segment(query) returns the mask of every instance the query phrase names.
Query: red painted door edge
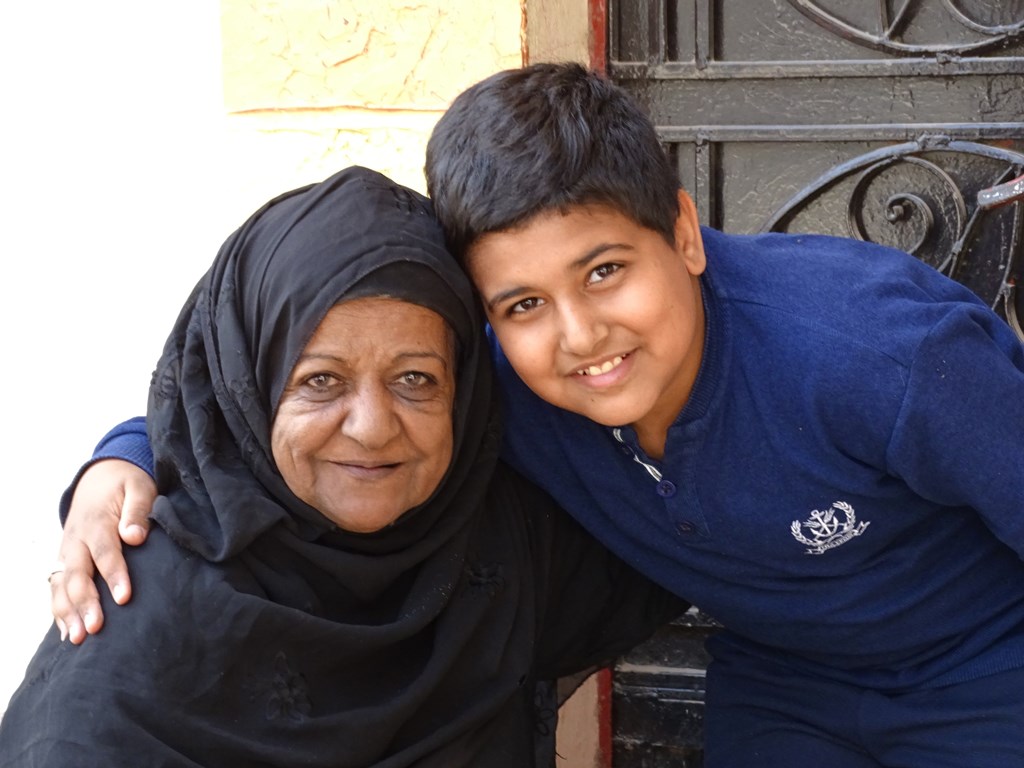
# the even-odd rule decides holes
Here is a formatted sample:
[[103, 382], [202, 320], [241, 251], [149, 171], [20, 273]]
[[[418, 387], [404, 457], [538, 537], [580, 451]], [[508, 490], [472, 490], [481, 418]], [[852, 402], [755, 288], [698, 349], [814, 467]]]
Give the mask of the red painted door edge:
[[[598, 755], [596, 768], [612, 768], [613, 737], [612, 726], [612, 669], [606, 668], [597, 672], [598, 700], [597, 707], [598, 729]], [[608, 27], [607, 0], [588, 0], [589, 18], [589, 62], [592, 69], [605, 73], [607, 68], [607, 33]]]
[[598, 693], [597, 708], [598, 730], [598, 756], [595, 768], [611, 768], [613, 747], [612, 718], [611, 710], [612, 706], [612, 671], [609, 667], [596, 672]]
[[607, 31], [608, 27], [607, 8], [607, 0], [588, 0], [590, 32], [589, 37], [589, 56], [591, 69], [605, 73], [607, 64]]

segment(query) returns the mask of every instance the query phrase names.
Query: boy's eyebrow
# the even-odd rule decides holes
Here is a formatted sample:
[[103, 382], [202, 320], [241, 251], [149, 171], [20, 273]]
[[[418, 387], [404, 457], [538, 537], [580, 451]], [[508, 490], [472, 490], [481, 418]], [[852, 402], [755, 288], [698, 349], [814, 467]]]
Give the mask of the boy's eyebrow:
[[[568, 264], [566, 268], [566, 272], [574, 272], [586, 267], [593, 261], [610, 250], [619, 249], [632, 250], [633, 246], [623, 243], [610, 242], [598, 244], [579, 257]], [[488, 311], [493, 311], [498, 305], [518, 296], [530, 293], [533, 289], [526, 286], [517, 286], [500, 292], [485, 300]]]
[[493, 312], [497, 306], [517, 296], [527, 294], [530, 289], [523, 286], [519, 286], [502, 291], [490, 298], [485, 300], [486, 307], [489, 312]]
[[610, 250], [617, 249], [633, 249], [629, 244], [612, 242], [598, 244], [583, 255], [570, 263], [567, 267], [567, 271], [575, 271], [587, 266], [592, 261]]

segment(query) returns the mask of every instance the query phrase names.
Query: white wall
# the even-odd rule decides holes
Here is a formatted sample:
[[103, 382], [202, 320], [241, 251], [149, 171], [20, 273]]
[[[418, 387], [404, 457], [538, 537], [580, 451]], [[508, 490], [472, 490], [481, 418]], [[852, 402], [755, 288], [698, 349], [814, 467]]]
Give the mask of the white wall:
[[55, 557], [59, 530], [55, 508], [61, 491], [103, 432], [121, 419], [144, 411], [149, 376], [178, 308], [224, 238], [261, 200], [233, 188], [228, 170], [236, 160], [226, 144], [221, 94], [218, 2], [187, 0], [171, 4], [116, 0], [98, 3], [57, 0], [45, 3], [13, 2], [0, 11], [0, 51], [5, 101], [0, 126], [0, 215], [3, 255], [0, 261], [0, 330], [4, 360], [0, 388], [4, 412], [0, 554], [4, 651], [0, 665], [0, 710], [4, 709], [50, 620], [46, 576]]

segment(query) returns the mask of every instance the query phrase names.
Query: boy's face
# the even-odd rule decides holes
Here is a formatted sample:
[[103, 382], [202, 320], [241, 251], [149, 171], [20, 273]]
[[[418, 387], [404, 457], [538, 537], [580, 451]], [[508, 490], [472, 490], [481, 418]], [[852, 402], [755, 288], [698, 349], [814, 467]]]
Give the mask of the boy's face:
[[679, 192], [680, 212], [675, 228], [675, 245], [611, 208], [603, 205], [580, 206], [563, 215], [555, 210], [540, 214], [514, 229], [484, 234], [468, 249], [467, 268], [482, 297], [487, 317], [508, 359], [524, 382], [543, 400], [607, 426], [634, 425], [644, 448], [654, 455], [661, 455], [666, 431], [686, 402], [699, 368], [703, 346], [704, 318], [698, 278], [706, 264], [695, 208], [687, 194]]

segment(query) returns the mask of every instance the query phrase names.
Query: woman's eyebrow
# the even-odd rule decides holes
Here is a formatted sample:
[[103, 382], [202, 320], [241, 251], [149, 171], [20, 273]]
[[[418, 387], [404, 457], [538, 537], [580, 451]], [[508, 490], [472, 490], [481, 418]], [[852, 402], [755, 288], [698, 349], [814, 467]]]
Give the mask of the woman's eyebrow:
[[[442, 353], [427, 351], [414, 350], [401, 352], [395, 355], [394, 360], [399, 360], [425, 358], [432, 358], [437, 360], [447, 369], [448, 365], [448, 361]], [[330, 353], [324, 353], [312, 352], [307, 354], [305, 353], [300, 356], [297, 362], [303, 362], [319, 360], [330, 361], [344, 364], [348, 363], [346, 359]]]
[[398, 360], [410, 358], [432, 358], [438, 360], [446, 369], [449, 367], [449, 363], [445, 356], [440, 353], [429, 351], [411, 351], [398, 354], [395, 359]]

